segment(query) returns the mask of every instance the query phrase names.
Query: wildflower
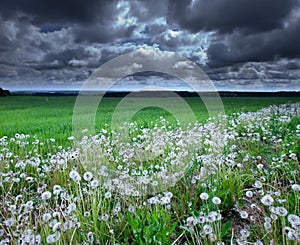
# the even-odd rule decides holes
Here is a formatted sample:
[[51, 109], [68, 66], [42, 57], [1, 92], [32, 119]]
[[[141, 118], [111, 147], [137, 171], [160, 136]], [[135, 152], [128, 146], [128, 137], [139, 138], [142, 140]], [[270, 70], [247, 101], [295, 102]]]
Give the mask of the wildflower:
[[257, 240], [254, 244], [255, 245], [263, 245], [263, 242], [261, 240]]
[[128, 207], [128, 211], [131, 213], [133, 213], [135, 211], [135, 207], [132, 205]]
[[203, 228], [203, 232], [207, 235], [211, 234], [212, 232], [213, 231], [211, 226], [209, 225], [204, 225]]
[[277, 220], [278, 216], [277, 218], [277, 215], [272, 213], [270, 216], [271, 219], [273, 220]]
[[67, 211], [69, 214], [75, 210], [76, 210], [76, 204], [74, 203], [70, 203], [67, 209]]
[[171, 198], [165, 196], [161, 198], [161, 204], [169, 204], [171, 200], [169, 199]]
[[89, 232], [87, 235], [87, 237], [90, 242], [94, 240], [94, 236], [92, 232]]
[[167, 192], [165, 193], [164, 193], [166, 197], [170, 198], [170, 200], [173, 196], [172, 192]]
[[221, 204], [221, 199], [218, 197], [213, 197], [212, 200], [213, 203], [217, 205]]
[[49, 213], [45, 213], [44, 215], [43, 213], [42, 220], [46, 222], [50, 220], [51, 218], [51, 214]]
[[102, 214], [104, 215], [101, 215], [99, 219], [105, 221], [107, 221], [109, 219], [109, 215], [106, 214]]
[[246, 192], [246, 196], [249, 198], [252, 198], [253, 196], [253, 192], [249, 190], [249, 191]]
[[61, 227], [61, 222], [56, 222], [58, 223], [54, 224], [52, 228], [53, 232], [60, 231]]
[[59, 195], [62, 189], [61, 186], [57, 185], [54, 185], [53, 190], [53, 194], [55, 195]]
[[14, 225], [15, 221], [16, 220], [12, 217], [13, 218], [6, 219], [4, 222], [4, 224], [8, 227], [10, 227]]
[[292, 214], [288, 215], [288, 221], [291, 223], [296, 223], [296, 222], [300, 223], [300, 217], [296, 215]]
[[93, 178], [93, 174], [90, 172], [85, 172], [83, 176], [83, 177], [85, 181], [89, 181]]
[[97, 187], [98, 187], [99, 183], [98, 180], [95, 179], [91, 181], [90, 185], [93, 189]]
[[271, 231], [272, 226], [270, 222], [264, 222], [264, 227], [266, 231]]
[[212, 212], [208, 214], [206, 218], [206, 221], [210, 223], [212, 223], [216, 221], [216, 213], [214, 212], [215, 213]]
[[287, 215], [288, 213], [288, 211], [283, 207], [276, 207], [275, 209], [275, 213], [278, 215], [283, 217]]
[[256, 182], [255, 180], [254, 187], [258, 188], [261, 188], [262, 187], [262, 183], [261, 182], [257, 180]]
[[298, 184], [293, 184], [292, 187], [293, 190], [296, 191], [300, 192], [300, 185]]
[[42, 200], [46, 200], [50, 199], [52, 195], [50, 191], [45, 191], [44, 194], [43, 192], [41, 196]]
[[68, 137], [69, 142], [70, 141], [72, 141], [76, 138], [73, 136], [72, 136]]
[[48, 244], [54, 243], [58, 241], [60, 238], [60, 234], [58, 233], [54, 233], [56, 234], [51, 234], [47, 236], [46, 241]]
[[74, 170], [73, 170], [69, 173], [69, 177], [73, 180], [77, 182], [78, 182], [82, 179], [81, 178], [78, 172]]
[[288, 240], [297, 241], [300, 239], [299, 235], [294, 231], [292, 230], [290, 230], [287, 235], [287, 238]]
[[240, 232], [241, 236], [244, 238], [246, 238], [250, 236], [250, 232], [248, 230], [244, 229], [243, 228]]
[[200, 194], [200, 199], [203, 200], [208, 200], [209, 196], [207, 193], [204, 192]]
[[192, 216], [191, 216], [187, 218], [187, 226], [190, 227], [191, 227], [197, 224], [197, 220]]
[[264, 196], [261, 200], [261, 201], [263, 204], [263, 205], [267, 206], [271, 206], [273, 204], [274, 200], [271, 195], [268, 194]]
[[248, 218], [248, 213], [245, 211], [241, 211], [240, 214], [241, 218], [246, 219]]
[[106, 192], [105, 195], [106, 200], [107, 199], [111, 198], [112, 195], [111, 192]]

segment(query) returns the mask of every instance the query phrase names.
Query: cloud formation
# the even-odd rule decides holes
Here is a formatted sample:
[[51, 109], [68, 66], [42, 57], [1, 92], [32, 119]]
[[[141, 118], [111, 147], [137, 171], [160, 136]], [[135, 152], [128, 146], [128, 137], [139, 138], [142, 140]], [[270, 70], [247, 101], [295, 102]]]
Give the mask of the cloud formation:
[[[87, 2], [76, 0], [46, 0], [42, 1], [30, 0], [2, 0], [0, 4], [0, 86], [8, 87], [12, 84], [26, 86], [53, 86], [70, 84], [76, 86], [81, 83], [98, 67], [105, 62], [120, 55], [143, 48], [149, 52], [156, 50], [174, 52], [196, 63], [203, 68], [220, 88], [248, 88], [251, 84], [257, 84], [253, 87], [266, 89], [272, 87], [277, 89], [300, 88], [299, 60], [300, 56], [300, 0], [190, 0], [154, 1], [140, 0], [128, 1], [92, 0]], [[188, 69], [188, 64], [178, 64], [178, 68], [184, 66]], [[128, 64], [124, 69], [129, 69], [132, 64]]]

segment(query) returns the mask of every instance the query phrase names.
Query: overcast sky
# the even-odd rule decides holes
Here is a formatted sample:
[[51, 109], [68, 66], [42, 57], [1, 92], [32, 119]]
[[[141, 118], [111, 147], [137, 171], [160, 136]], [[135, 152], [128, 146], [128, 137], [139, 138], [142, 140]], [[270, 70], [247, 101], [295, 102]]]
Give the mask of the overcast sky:
[[[40, 89], [79, 89], [81, 85], [95, 69], [105, 62], [120, 55], [143, 48], [152, 50], [171, 51], [198, 64], [213, 81], [218, 90], [272, 90], [300, 90], [300, 0], [153, 0], [122, 1], [100, 0], [0, 0], [0, 87], [13, 90]], [[152, 74], [137, 79], [126, 79], [119, 86], [124, 90], [136, 85], [143, 79], [143, 82], [167, 84], [177, 90], [181, 83], [169, 77], [158, 77]], [[130, 80], [131, 84], [126, 84]]]

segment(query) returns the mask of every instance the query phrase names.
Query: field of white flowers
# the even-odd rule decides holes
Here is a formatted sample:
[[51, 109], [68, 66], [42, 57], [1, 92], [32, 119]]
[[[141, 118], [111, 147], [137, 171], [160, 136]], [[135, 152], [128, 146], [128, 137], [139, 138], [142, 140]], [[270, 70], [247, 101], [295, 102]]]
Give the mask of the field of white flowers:
[[4, 136], [0, 139], [0, 244], [296, 244], [300, 243], [300, 173], [299, 169], [300, 147], [300, 103], [268, 107], [256, 112], [237, 113], [221, 118], [218, 123], [209, 119], [205, 125], [195, 124], [186, 129], [172, 126], [163, 118], [152, 128], [139, 127], [133, 123], [124, 125], [124, 130], [116, 132], [104, 128], [99, 135], [83, 137], [78, 143], [72, 136], [68, 139], [75, 142], [73, 147], [66, 148], [57, 145], [54, 138], [42, 142], [34, 136], [17, 134], [12, 138]]

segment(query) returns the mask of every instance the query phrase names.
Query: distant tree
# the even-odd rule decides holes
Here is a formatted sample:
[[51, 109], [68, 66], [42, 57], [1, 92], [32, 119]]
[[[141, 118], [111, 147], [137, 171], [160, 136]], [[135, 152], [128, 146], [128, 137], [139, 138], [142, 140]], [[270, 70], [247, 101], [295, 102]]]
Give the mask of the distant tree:
[[9, 90], [5, 90], [1, 88], [0, 89], [0, 97], [2, 97], [10, 95], [10, 94]]

